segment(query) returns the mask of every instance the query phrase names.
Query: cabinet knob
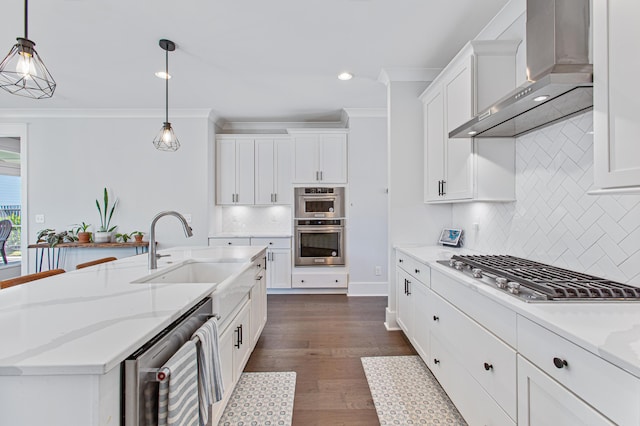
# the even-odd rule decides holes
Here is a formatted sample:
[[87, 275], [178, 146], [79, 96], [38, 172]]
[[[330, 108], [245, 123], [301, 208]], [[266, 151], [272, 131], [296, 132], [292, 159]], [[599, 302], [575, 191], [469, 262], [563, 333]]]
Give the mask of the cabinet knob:
[[306, 281], [302, 280], [301, 279], [301, 283], [304, 283]]
[[435, 315], [433, 317], [433, 321], [439, 321], [439, 317]]
[[563, 368], [566, 366], [568, 366], [568, 362], [566, 360], [556, 357], [554, 357], [553, 360], [554, 365], [559, 369]]
[[493, 369], [493, 365], [485, 362], [484, 364], [484, 368], [487, 372], [488, 371]]
[[336, 279], [335, 282], [338, 283], [340, 281]]
[[433, 361], [435, 364], [439, 364], [440, 362], [440, 360], [435, 358], [434, 357]]
[[399, 263], [403, 263], [403, 259], [399, 259]]
[[269, 245], [273, 245], [273, 242], [269, 242]]
[[416, 274], [421, 272], [420, 271], [419, 269], [415, 269], [415, 272]]
[[232, 242], [229, 242], [226, 244], [231, 245], [232, 245]]

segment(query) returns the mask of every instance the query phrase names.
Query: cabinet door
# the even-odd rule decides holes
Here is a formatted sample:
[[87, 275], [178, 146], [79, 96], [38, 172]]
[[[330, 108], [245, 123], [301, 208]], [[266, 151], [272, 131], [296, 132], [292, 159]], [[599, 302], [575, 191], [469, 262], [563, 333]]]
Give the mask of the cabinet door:
[[289, 205], [293, 204], [292, 170], [293, 166], [292, 149], [292, 141], [289, 139], [276, 139], [274, 142], [274, 189], [273, 191], [275, 195], [274, 200], [275, 204]]
[[347, 138], [345, 134], [329, 134], [327, 135], [320, 135], [319, 149], [320, 177], [320, 182], [325, 183], [347, 183]]
[[472, 56], [463, 61], [459, 67], [453, 71], [451, 77], [444, 82], [446, 121], [446, 133], [445, 137], [446, 145], [446, 176], [444, 189], [446, 198], [450, 200], [472, 198], [472, 158], [473, 150], [472, 139], [448, 139], [448, 132], [463, 124], [473, 117]]
[[420, 282], [416, 282], [413, 286], [414, 300], [414, 330], [413, 335], [414, 345], [418, 353], [424, 360], [428, 360], [430, 356], [430, 329], [429, 325], [432, 320], [433, 314], [433, 309], [431, 305], [431, 299], [430, 294], [432, 294], [426, 285]]
[[219, 341], [219, 351], [221, 367], [222, 379], [225, 391], [225, 393], [231, 391], [235, 382], [233, 362], [234, 346], [233, 347], [234, 339], [234, 332], [235, 328], [232, 323], [220, 336]]
[[600, 414], [572, 393], [518, 354], [518, 424], [523, 426], [550, 425], [577, 426], [588, 425], [592, 426], [601, 425], [610, 425], [614, 424]]
[[268, 253], [269, 261], [268, 260], [267, 272], [269, 277], [268, 284], [268, 288], [291, 288], [291, 274], [292, 270], [291, 249], [270, 249]]
[[274, 158], [274, 140], [255, 140], [255, 204], [264, 205], [272, 204], [273, 200], [273, 194], [275, 193], [274, 184], [275, 165]]
[[424, 99], [424, 133], [425, 137], [424, 144], [424, 162], [425, 166], [424, 175], [424, 181], [425, 201], [434, 201], [442, 199], [440, 195], [441, 183], [444, 178], [444, 154], [445, 142], [444, 123], [444, 106], [442, 90], [439, 86]]
[[253, 342], [257, 342], [264, 325], [263, 319], [265, 315], [264, 314], [263, 300], [266, 296], [266, 291], [265, 286], [266, 276], [263, 274], [257, 278], [253, 288], [252, 288], [250, 293], [251, 307], [251, 334]]
[[409, 339], [412, 340], [413, 336], [412, 332], [413, 320], [413, 303], [412, 292], [416, 284], [412, 282], [413, 278], [401, 269], [398, 270], [396, 288], [397, 286], [397, 321], [399, 325]]
[[254, 165], [254, 140], [236, 140], [236, 204], [254, 204], [254, 178], [255, 174]]
[[247, 302], [243, 308], [237, 316], [233, 326], [233, 359], [234, 381], [238, 380], [251, 353], [252, 343], [251, 324], [250, 320], [251, 310], [251, 304]]
[[216, 177], [217, 181], [217, 203], [223, 205], [234, 204], [236, 189], [236, 145], [235, 140], [217, 140], [217, 156], [216, 154], [217, 171]]
[[319, 176], [318, 151], [318, 143], [319, 139], [318, 135], [302, 135], [300, 136], [296, 136], [294, 142], [294, 173], [293, 178], [294, 182], [301, 183], [316, 182]]
[[640, 129], [640, 121], [637, 117], [637, 113], [640, 109], [640, 90], [637, 84], [637, 71], [640, 67], [640, 56], [629, 52], [629, 40], [640, 40], [640, 6], [634, 1], [595, 0], [593, 6], [594, 96], [594, 180], [597, 187], [604, 188], [640, 186], [640, 145], [637, 140]]

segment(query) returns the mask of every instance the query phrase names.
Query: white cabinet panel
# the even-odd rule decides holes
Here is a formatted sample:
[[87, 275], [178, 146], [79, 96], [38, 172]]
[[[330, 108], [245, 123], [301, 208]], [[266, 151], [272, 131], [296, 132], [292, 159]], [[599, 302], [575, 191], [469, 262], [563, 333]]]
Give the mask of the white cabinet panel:
[[292, 148], [290, 139], [255, 139], [255, 205], [288, 204], [292, 204]]
[[294, 137], [294, 159], [293, 182], [298, 183], [323, 183], [330, 184], [347, 182], [347, 136], [345, 132], [330, 132], [298, 133], [294, 130], [290, 130]]
[[411, 341], [413, 335], [413, 306], [412, 287], [416, 285], [414, 282], [414, 278], [399, 268], [396, 281], [397, 285], [397, 294], [396, 298], [397, 302], [397, 323]]
[[228, 204], [254, 204], [254, 140], [232, 139], [218, 139], [216, 155], [217, 161], [216, 175], [217, 187], [217, 203], [225, 205]]
[[640, 129], [640, 122], [637, 117], [640, 110], [640, 90], [637, 84], [637, 71], [640, 67], [640, 56], [629, 52], [630, 40], [640, 40], [640, 4], [636, 1], [593, 0], [594, 102], [594, 178], [596, 187], [609, 188], [634, 187], [640, 191], [640, 145], [637, 140]]
[[274, 158], [274, 144], [273, 140], [265, 139], [265, 140], [255, 140], [255, 204], [267, 205], [273, 203], [273, 195], [275, 191], [274, 178], [275, 171]]
[[293, 188], [292, 184], [293, 176], [293, 151], [291, 139], [274, 139], [274, 200], [273, 204], [289, 205], [293, 204]]
[[241, 246], [246, 246], [251, 245], [251, 238], [237, 237], [228, 238], [220, 237], [214, 237], [209, 239], [209, 246], [234, 246], [232, 245]]
[[291, 256], [291, 249], [270, 249], [267, 253], [269, 257], [267, 265], [268, 282], [269, 288], [291, 288], [292, 261]]
[[442, 190], [441, 185], [445, 175], [445, 167], [443, 159], [445, 158], [445, 144], [443, 143], [444, 127], [444, 104], [441, 86], [431, 87], [431, 92], [423, 99], [424, 105], [424, 113], [425, 157], [424, 161], [425, 167], [424, 173], [425, 185], [425, 201], [435, 201], [440, 200]]
[[610, 425], [614, 424], [543, 372], [520, 356], [518, 356], [518, 424], [524, 426], [545, 426], [550, 425], [579, 426], [590, 425], [588, 426]]

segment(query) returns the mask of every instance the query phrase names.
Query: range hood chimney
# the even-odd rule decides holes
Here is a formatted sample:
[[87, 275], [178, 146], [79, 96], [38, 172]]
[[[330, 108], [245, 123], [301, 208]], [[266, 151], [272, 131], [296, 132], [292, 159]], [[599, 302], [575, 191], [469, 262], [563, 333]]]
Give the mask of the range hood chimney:
[[515, 137], [529, 132], [591, 109], [593, 105], [593, 67], [589, 60], [589, 27], [590, 23], [589, 0], [527, 0], [526, 46], [527, 52], [527, 76], [529, 81], [503, 98], [468, 122], [449, 133], [449, 138]]

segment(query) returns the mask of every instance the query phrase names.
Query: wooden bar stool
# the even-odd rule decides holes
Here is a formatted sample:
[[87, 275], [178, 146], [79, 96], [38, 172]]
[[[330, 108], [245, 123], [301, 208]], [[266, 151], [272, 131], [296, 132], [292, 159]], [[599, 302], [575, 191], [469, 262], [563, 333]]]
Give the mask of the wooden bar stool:
[[0, 281], [0, 289], [3, 289], [43, 278], [63, 273], [66, 271], [63, 269], [54, 269], [52, 270], [44, 271], [36, 273], [26, 275], [2, 281]]
[[76, 267], [76, 269], [80, 269], [99, 264], [113, 261], [118, 259], [115, 257], [106, 257], [104, 258], [98, 259], [91, 261], [79, 264]]

